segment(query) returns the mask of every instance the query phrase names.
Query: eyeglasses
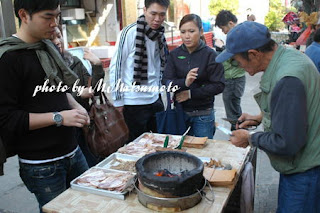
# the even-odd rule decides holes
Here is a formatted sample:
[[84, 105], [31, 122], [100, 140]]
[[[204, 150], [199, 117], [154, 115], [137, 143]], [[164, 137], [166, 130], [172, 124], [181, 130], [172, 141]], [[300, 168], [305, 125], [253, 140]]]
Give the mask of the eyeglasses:
[[253, 119], [246, 119], [241, 121], [237, 120], [234, 120], [226, 118], [223, 118], [221, 119], [229, 122], [234, 125], [238, 124], [239, 125], [245, 122], [246, 121], [253, 121], [257, 124], [250, 125], [252, 126], [248, 126], [245, 128], [238, 128], [240, 129], [253, 130], [257, 129], [258, 125], [260, 125], [261, 122], [257, 120]]

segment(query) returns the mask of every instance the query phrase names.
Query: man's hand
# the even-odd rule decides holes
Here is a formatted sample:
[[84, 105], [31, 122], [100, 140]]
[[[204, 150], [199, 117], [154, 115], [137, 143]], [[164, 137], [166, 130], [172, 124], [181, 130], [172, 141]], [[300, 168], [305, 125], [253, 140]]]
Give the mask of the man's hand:
[[94, 92], [92, 89], [91, 93], [89, 87], [87, 87], [84, 89], [83, 90], [81, 94], [81, 97], [82, 99], [91, 98], [94, 96]]
[[180, 92], [176, 94], [176, 98], [175, 96], [177, 102], [180, 103], [185, 101], [189, 99], [190, 99], [190, 90], [186, 90], [181, 92]]
[[239, 129], [240, 130], [236, 130], [232, 132], [232, 136], [230, 138], [231, 143], [236, 146], [239, 147], [246, 148], [249, 144], [249, 140], [248, 142], [249, 136], [249, 132], [247, 130]]
[[84, 54], [83, 58], [90, 61], [91, 64], [96, 65], [101, 65], [101, 60], [93, 53], [92, 53], [90, 49], [86, 48], [84, 50]]
[[[263, 117], [262, 114], [256, 115], [250, 115], [246, 113], [243, 113], [238, 119], [238, 121], [245, 121], [239, 125], [240, 124], [236, 124], [236, 129], [243, 128], [250, 128], [248, 127], [259, 125], [261, 122]], [[259, 123], [255, 122], [258, 121]], [[257, 121], [254, 121], [255, 120]]]
[[61, 114], [63, 118], [62, 125], [66, 126], [83, 127], [84, 125], [88, 125], [90, 123], [90, 119], [85, 109], [85, 111], [77, 109], [71, 109], [73, 110], [69, 110], [61, 111], [60, 114]]
[[215, 41], [214, 45], [219, 48], [221, 48], [225, 45], [223, 41], [222, 40], [217, 38], [213, 38], [214, 42]]
[[193, 83], [195, 79], [197, 79], [198, 74], [197, 73], [199, 68], [195, 68], [191, 69], [188, 73], [185, 81], [185, 85], [188, 87]]
[[76, 109], [82, 112], [83, 115], [84, 113], [87, 117], [87, 124], [90, 124], [90, 118], [85, 108], [76, 101], [70, 93], [65, 93], [67, 94], [67, 98], [70, 105], [72, 109]]

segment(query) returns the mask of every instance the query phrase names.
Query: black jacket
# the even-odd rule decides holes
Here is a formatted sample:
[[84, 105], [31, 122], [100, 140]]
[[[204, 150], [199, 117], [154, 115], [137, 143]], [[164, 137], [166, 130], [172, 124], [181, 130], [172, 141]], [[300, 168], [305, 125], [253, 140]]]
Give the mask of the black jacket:
[[[198, 48], [190, 54], [184, 44], [170, 52], [164, 73], [162, 83], [165, 84], [168, 80], [173, 81], [173, 86], [177, 85], [181, 88], [176, 93], [190, 89], [192, 98], [182, 103], [183, 109], [188, 112], [196, 110], [202, 110], [210, 108], [213, 108], [214, 96], [223, 92], [225, 79], [224, 78], [224, 69], [222, 63], [216, 63], [215, 59], [217, 55], [215, 51], [209, 47], [201, 40]], [[187, 75], [190, 70], [197, 67], [199, 68], [197, 79], [188, 87], [185, 86], [185, 80]]]

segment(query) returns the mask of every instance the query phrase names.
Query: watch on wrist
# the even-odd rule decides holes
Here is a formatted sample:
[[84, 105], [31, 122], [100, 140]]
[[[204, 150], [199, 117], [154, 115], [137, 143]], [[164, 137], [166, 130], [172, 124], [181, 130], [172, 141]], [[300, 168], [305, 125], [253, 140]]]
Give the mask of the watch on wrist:
[[63, 118], [62, 115], [58, 112], [54, 112], [53, 115], [53, 120], [56, 124], [57, 128], [58, 127], [62, 125]]
[[252, 135], [256, 132], [249, 132], [249, 134], [248, 141], [250, 146], [253, 147], [251, 136], [252, 138]]

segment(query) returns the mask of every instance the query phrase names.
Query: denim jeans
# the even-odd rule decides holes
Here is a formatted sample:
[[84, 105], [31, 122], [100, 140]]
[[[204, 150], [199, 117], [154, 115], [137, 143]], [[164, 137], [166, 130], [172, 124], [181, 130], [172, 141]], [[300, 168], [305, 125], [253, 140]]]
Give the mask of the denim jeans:
[[40, 164], [28, 164], [19, 162], [20, 168], [20, 176], [26, 186], [30, 192], [35, 194], [39, 204], [40, 212], [42, 212], [41, 207], [56, 197], [70, 186], [70, 182], [75, 178], [87, 170], [88, 166], [84, 156], [80, 148], [79, 147], [75, 154], [69, 157], [63, 159], [48, 163]]
[[[240, 117], [242, 113], [241, 106], [241, 98], [244, 92], [246, 79], [244, 75], [243, 77], [232, 79], [226, 79], [225, 82], [225, 87], [223, 93], [223, 100], [225, 108], [227, 118], [236, 121]], [[235, 125], [231, 125], [231, 130], [235, 130]]]
[[318, 166], [305, 172], [287, 175], [280, 174], [280, 178], [278, 196], [278, 204], [277, 213], [320, 213], [320, 166]]
[[191, 128], [188, 134], [196, 137], [208, 137], [209, 139], [213, 139], [213, 135], [215, 134], [215, 125], [214, 127], [215, 119], [214, 111], [213, 109], [210, 115], [199, 116], [195, 116], [189, 117], [188, 121], [187, 122], [191, 127]]

